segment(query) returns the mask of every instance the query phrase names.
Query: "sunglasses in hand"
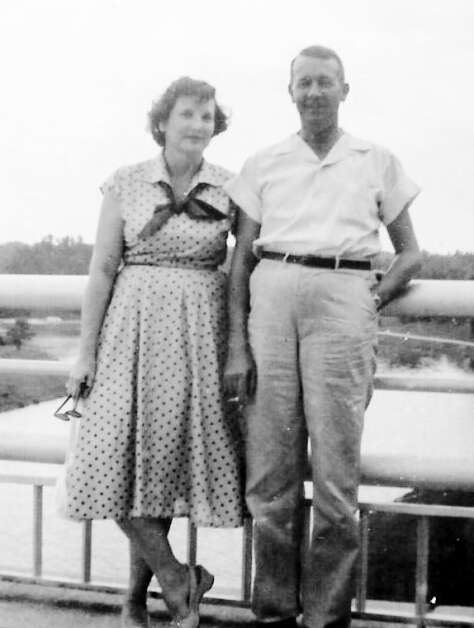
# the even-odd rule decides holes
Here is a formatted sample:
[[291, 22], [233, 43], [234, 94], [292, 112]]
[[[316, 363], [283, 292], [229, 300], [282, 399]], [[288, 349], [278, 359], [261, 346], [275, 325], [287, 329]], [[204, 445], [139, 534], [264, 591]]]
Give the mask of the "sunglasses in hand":
[[66, 410], [62, 410], [65, 405], [73, 398], [69, 393], [54, 413], [55, 417], [64, 421], [69, 421], [71, 417], [79, 418], [83, 415], [77, 410], [77, 406], [80, 398], [75, 399], [72, 409]]

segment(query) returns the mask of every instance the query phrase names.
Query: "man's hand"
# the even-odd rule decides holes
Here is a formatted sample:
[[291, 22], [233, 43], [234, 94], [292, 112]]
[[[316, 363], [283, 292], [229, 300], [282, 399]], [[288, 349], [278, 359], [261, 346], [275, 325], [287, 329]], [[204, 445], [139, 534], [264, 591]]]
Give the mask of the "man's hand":
[[254, 361], [249, 349], [246, 346], [238, 349], [230, 349], [224, 371], [224, 393], [228, 401], [236, 404], [240, 407], [245, 406], [249, 397], [254, 395], [256, 387], [256, 369]]

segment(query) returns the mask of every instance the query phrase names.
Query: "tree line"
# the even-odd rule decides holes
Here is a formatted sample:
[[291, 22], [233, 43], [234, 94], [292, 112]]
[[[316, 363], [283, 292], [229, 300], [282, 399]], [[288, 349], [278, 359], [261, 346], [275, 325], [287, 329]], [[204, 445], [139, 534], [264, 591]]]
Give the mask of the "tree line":
[[50, 274], [83, 275], [88, 273], [89, 264], [92, 253], [92, 245], [83, 242], [82, 238], [76, 238], [68, 236], [61, 238], [55, 238], [49, 234], [39, 242], [32, 245], [20, 242], [11, 242], [0, 245], [0, 274]]
[[[83, 275], [88, 273], [89, 264], [92, 253], [92, 245], [84, 242], [80, 237], [76, 238], [69, 236], [58, 238], [48, 235], [39, 242], [31, 245], [20, 242], [11, 242], [0, 245], [0, 274], [62, 274]], [[474, 253], [458, 252], [450, 254], [435, 254], [424, 251], [422, 255], [422, 267], [416, 277], [426, 279], [474, 279]], [[377, 257], [376, 267], [386, 269], [394, 255], [384, 252]]]
[[[426, 251], [422, 251], [421, 269], [415, 276], [419, 279], [440, 279], [463, 280], [474, 280], [474, 253], [458, 252], [450, 254], [434, 254]], [[385, 271], [393, 258], [393, 253], [382, 252], [375, 260], [375, 266]]]

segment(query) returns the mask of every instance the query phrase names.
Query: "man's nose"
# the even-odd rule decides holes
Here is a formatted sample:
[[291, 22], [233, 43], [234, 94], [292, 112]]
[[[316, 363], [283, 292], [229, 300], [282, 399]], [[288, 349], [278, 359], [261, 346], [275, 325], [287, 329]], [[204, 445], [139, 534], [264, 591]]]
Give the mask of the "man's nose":
[[321, 94], [321, 90], [317, 82], [315, 81], [313, 81], [310, 86], [308, 91], [308, 95], [313, 96], [318, 96]]

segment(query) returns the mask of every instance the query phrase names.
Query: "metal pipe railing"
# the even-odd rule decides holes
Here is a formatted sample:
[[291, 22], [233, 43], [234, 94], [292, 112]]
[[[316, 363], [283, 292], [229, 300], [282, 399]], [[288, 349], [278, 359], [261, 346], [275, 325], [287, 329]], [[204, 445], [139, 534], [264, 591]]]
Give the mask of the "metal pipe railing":
[[[391, 622], [413, 622], [420, 628], [430, 624], [453, 626], [474, 626], [474, 616], [461, 618], [458, 614], [450, 616], [445, 613], [441, 619], [429, 611], [427, 602], [430, 521], [434, 517], [458, 517], [474, 519], [474, 508], [397, 502], [384, 503], [363, 501], [359, 503], [359, 532], [361, 543], [358, 570], [354, 617], [362, 619], [375, 619]], [[398, 612], [392, 608], [383, 611], [379, 608], [371, 607], [371, 601], [367, 599], [367, 586], [369, 570], [368, 562], [370, 535], [370, 514], [376, 512], [390, 512], [394, 514], [417, 517], [416, 538], [415, 596], [412, 611]], [[55, 581], [43, 577], [42, 563], [43, 531], [43, 485], [37, 477], [32, 477], [33, 487], [33, 538], [32, 577], [21, 577], [0, 572], [0, 579], [42, 583], [46, 585], [95, 590], [120, 591], [120, 587], [95, 585], [91, 571], [92, 541], [92, 521], [83, 522], [81, 569], [81, 582], [62, 580]], [[252, 568], [252, 522], [248, 518], [244, 524], [242, 539], [242, 567], [240, 595], [233, 599], [226, 597], [206, 597], [207, 603], [231, 606], [248, 607], [250, 603]], [[187, 559], [190, 564], [195, 564], [198, 538], [197, 529], [193, 524], [188, 523], [187, 546]], [[311, 499], [305, 499], [305, 547], [309, 541], [311, 514]], [[21, 482], [25, 482], [28, 478], [22, 477]], [[52, 482], [44, 480], [46, 485]]]
[[[82, 297], [87, 281], [87, 276], [59, 275], [16, 275], [0, 274], [0, 308], [45, 310], [51, 313], [66, 310], [80, 311]], [[393, 301], [383, 310], [383, 314], [389, 316], [398, 315], [413, 316], [474, 317], [474, 280], [413, 280], [399, 297]]]

